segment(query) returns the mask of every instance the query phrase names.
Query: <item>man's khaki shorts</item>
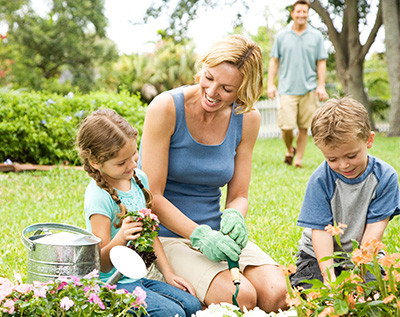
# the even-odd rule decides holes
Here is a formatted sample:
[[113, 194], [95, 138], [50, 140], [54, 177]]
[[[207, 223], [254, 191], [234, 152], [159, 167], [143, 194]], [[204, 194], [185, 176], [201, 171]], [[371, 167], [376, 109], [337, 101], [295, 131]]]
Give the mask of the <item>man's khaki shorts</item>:
[[[191, 245], [190, 240], [182, 238], [159, 237], [163, 245], [165, 253], [172, 268], [175, 274], [184, 278], [195, 288], [197, 298], [203, 303], [208, 289], [214, 277], [219, 273], [228, 269], [227, 261], [217, 262], [211, 261], [199, 251], [194, 249]], [[240, 271], [243, 272], [247, 265], [259, 266], [268, 264], [273, 265], [278, 264], [260, 248], [256, 245], [249, 241], [247, 245], [242, 251], [239, 262]], [[159, 274], [153, 267], [150, 271], [147, 277], [160, 280]]]
[[283, 130], [292, 130], [296, 128], [302, 128], [306, 129], [310, 128], [313, 116], [318, 107], [318, 103], [315, 91], [311, 91], [304, 95], [282, 95], [279, 97], [278, 118], [278, 126]]

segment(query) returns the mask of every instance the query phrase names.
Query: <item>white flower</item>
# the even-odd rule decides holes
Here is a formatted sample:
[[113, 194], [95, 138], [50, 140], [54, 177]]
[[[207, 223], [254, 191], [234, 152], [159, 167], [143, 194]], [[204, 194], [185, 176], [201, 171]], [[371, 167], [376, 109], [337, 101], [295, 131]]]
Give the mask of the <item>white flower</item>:
[[65, 296], [60, 302], [61, 309], [62, 308], [66, 310], [70, 310], [68, 309], [74, 305], [74, 302], [70, 299], [68, 298], [70, 297]]
[[268, 314], [263, 311], [260, 308], [256, 307], [252, 310], [247, 310], [244, 306], [243, 313], [241, 313], [238, 307], [234, 305], [227, 303], [222, 303], [218, 304], [211, 304], [207, 309], [202, 311], [198, 311], [195, 315], [192, 315], [192, 317], [240, 317], [238, 316], [248, 317], [296, 317], [297, 313], [295, 309], [292, 308], [286, 311], [281, 311], [280, 309], [278, 313], [272, 313]]
[[228, 303], [221, 303], [219, 304], [211, 304], [206, 310], [200, 311], [198, 311], [195, 316], [194, 314], [193, 316], [198, 317], [222, 317], [220, 316], [227, 317], [235, 317], [242, 316], [238, 307]]
[[242, 316], [251, 317], [265, 317], [270, 316], [260, 309], [261, 308], [255, 307], [253, 310], [249, 311], [248, 311], [245, 306], [243, 310], [244, 311], [244, 315]]

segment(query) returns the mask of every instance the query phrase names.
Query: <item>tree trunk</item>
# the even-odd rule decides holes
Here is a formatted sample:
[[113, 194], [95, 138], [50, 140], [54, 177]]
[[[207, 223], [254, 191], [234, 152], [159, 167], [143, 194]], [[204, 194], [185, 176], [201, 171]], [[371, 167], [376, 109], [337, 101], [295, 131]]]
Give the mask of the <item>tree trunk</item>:
[[[331, 8], [328, 8], [332, 1], [328, 1], [325, 6], [321, 5], [326, 1], [314, 0], [311, 3], [311, 8], [317, 12], [328, 29], [328, 36], [335, 49], [336, 65], [337, 76], [341, 83], [345, 94], [357, 100], [365, 106], [368, 110], [372, 127], [374, 127], [374, 122], [372, 119], [372, 111], [364, 84], [363, 77], [363, 65], [366, 55], [375, 39], [377, 33], [382, 23], [381, 12], [381, 8], [379, 8], [374, 25], [365, 44], [361, 46], [360, 39], [358, 5], [358, 0], [345, 0], [343, 6], [343, 12], [342, 27], [340, 32], [336, 29], [330, 14]], [[391, 0], [395, 2], [400, 0]]]
[[386, 56], [387, 62], [388, 74], [391, 91], [391, 102], [389, 120], [389, 136], [400, 136], [400, 0], [384, 0], [382, 3], [382, 9], [384, 25], [386, 30], [385, 35]]

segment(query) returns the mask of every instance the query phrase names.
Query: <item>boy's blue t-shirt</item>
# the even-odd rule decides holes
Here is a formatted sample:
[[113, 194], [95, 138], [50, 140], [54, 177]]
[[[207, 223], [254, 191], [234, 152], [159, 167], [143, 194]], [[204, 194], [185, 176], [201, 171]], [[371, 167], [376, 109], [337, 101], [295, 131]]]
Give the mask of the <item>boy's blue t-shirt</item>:
[[[349, 179], [333, 171], [325, 160], [312, 175], [308, 183], [303, 203], [298, 220], [297, 225], [305, 228], [299, 243], [299, 249], [315, 257], [311, 237], [312, 229], [324, 230], [327, 225], [342, 223], [348, 226], [340, 237], [341, 244], [346, 252], [353, 252], [352, 240], [356, 240], [360, 243], [363, 236], [366, 224], [374, 223], [399, 214], [400, 210], [400, 200], [398, 175], [392, 166], [381, 160], [369, 155], [368, 166], [362, 175], [354, 179]], [[341, 251], [339, 247], [334, 240], [335, 251]]]
[[[111, 197], [109, 193], [97, 185], [95, 180], [92, 179], [86, 189], [85, 195], [84, 206], [86, 226], [87, 230], [91, 232], [91, 228], [90, 217], [94, 214], [101, 214], [111, 219], [111, 238], [112, 240], [120, 229], [121, 228], [116, 228], [113, 224], [120, 210], [117, 204]], [[128, 211], [136, 211], [147, 207], [144, 195], [142, 191], [133, 178], [131, 180], [131, 189], [126, 192], [120, 191], [116, 189], [121, 202], [127, 207]], [[141, 181], [144, 187], [148, 189], [149, 187], [147, 176], [144, 172], [138, 169], [135, 169], [136, 174]], [[114, 267], [110, 272], [106, 273], [100, 272], [100, 280], [106, 282], [111, 275], [116, 271]], [[127, 283], [135, 281], [135, 280], [123, 277], [119, 281], [119, 283]]]

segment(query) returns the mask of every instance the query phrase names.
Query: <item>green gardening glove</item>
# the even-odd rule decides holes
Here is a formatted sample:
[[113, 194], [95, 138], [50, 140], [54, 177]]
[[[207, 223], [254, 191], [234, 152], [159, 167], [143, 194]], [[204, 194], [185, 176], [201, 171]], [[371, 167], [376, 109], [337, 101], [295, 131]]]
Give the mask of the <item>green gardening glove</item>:
[[237, 243], [241, 248], [245, 247], [248, 241], [247, 227], [246, 226], [243, 215], [235, 209], [231, 208], [223, 210], [223, 212], [220, 226], [221, 226], [220, 230], [223, 234], [227, 235]]
[[233, 261], [238, 261], [241, 252], [241, 248], [228, 236], [224, 235], [220, 232], [212, 229], [207, 225], [200, 225], [196, 227], [190, 236], [190, 240], [193, 247], [199, 250], [211, 260], [217, 262], [225, 260], [228, 256]]

